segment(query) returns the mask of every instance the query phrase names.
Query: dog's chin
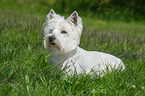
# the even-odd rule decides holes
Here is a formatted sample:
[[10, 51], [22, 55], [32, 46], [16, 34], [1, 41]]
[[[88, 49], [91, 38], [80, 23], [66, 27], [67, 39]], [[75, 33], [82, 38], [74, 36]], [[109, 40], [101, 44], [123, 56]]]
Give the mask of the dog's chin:
[[47, 50], [52, 53], [59, 54], [61, 53], [62, 49], [60, 48], [60, 44], [56, 41], [54, 42], [47, 42], [47, 45], [46, 50]]
[[53, 45], [51, 46], [57, 45], [53, 42], [51, 42], [50, 45]]
[[48, 49], [48, 51], [52, 52], [50, 53], [59, 54], [64, 54], [68, 52], [63, 52], [65, 51], [60, 48], [55, 45], [57, 44], [51, 44]]
[[47, 50], [53, 53], [55, 53], [59, 52], [59, 49], [57, 45], [55, 44], [57, 43], [52, 42], [54, 43], [50, 42], [52, 43], [49, 43], [46, 49], [49, 49]]
[[58, 47], [56, 44], [51, 44], [48, 49], [48, 51], [52, 52], [50, 53], [59, 54], [66, 54], [72, 51], [73, 50], [67, 50], [63, 48]]

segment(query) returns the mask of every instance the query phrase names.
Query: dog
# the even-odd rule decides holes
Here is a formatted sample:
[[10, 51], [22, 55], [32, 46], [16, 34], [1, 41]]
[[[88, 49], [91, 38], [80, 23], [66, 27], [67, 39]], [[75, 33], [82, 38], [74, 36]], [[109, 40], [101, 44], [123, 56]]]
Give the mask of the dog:
[[46, 22], [44, 25], [44, 45], [46, 49], [46, 50], [50, 51], [52, 54], [49, 60], [49, 63], [53, 64], [63, 69], [66, 67], [67, 67], [65, 72], [66, 72], [69, 74], [74, 74], [75, 71], [77, 74], [81, 74], [85, 73], [88, 74], [93, 71], [94, 72], [98, 73], [96, 74], [101, 74], [102, 72], [106, 72], [107, 69], [111, 71], [113, 70], [111, 69], [121, 69], [121, 70], [125, 69], [124, 63], [118, 58], [112, 55], [106, 53], [94, 51], [87, 51], [79, 47], [80, 41], [81, 36], [83, 28], [82, 23], [82, 19], [79, 17], [77, 12], [75, 11], [66, 19], [64, 19], [64, 17], [57, 14], [51, 9], [47, 16], [46, 21]]

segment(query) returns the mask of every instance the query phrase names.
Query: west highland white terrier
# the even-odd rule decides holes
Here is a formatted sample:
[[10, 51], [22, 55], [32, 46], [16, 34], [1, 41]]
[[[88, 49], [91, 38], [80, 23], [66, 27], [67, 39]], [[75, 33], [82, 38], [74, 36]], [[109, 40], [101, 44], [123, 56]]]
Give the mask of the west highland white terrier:
[[44, 30], [44, 36], [45, 34], [44, 41], [44, 45], [46, 49], [52, 53], [52, 55], [49, 60], [50, 63], [55, 65], [61, 68], [62, 69], [66, 67], [67, 67], [66, 72], [68, 72], [68, 74], [72, 74], [75, 72], [78, 74], [86, 73], [87, 74], [93, 70], [93, 72], [97, 72], [97, 74], [104, 72], [108, 69], [111, 71], [113, 69], [119, 69], [123, 70], [125, 67], [122, 61], [118, 58], [112, 55], [106, 53], [93, 51], [87, 51], [79, 47], [81, 34], [82, 32], [83, 27], [82, 24], [82, 19], [79, 17], [77, 12], [75, 10], [65, 21], [64, 17], [57, 14], [51, 9], [47, 17]]

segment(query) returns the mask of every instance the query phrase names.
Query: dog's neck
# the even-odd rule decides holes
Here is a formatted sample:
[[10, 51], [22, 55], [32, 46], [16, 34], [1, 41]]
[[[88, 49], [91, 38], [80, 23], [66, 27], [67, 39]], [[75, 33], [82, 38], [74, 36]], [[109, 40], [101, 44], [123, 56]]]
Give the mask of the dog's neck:
[[54, 56], [58, 58], [65, 58], [66, 59], [71, 57], [76, 54], [78, 47], [77, 47], [71, 51], [67, 53], [53, 53], [53, 57]]
[[64, 61], [71, 57], [77, 54], [79, 47], [76, 48], [71, 51], [67, 53], [53, 53], [50, 59], [52, 59], [49, 61], [55, 64], [60, 64], [64, 62], [66, 62]]

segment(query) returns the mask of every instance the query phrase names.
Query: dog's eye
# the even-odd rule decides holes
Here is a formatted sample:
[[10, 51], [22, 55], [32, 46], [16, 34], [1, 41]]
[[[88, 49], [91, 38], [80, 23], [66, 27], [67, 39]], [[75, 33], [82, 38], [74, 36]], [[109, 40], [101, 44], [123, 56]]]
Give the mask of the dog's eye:
[[49, 33], [52, 33], [53, 30], [51, 29], [50, 28]]
[[61, 31], [61, 33], [66, 34], [68, 33], [65, 31]]

